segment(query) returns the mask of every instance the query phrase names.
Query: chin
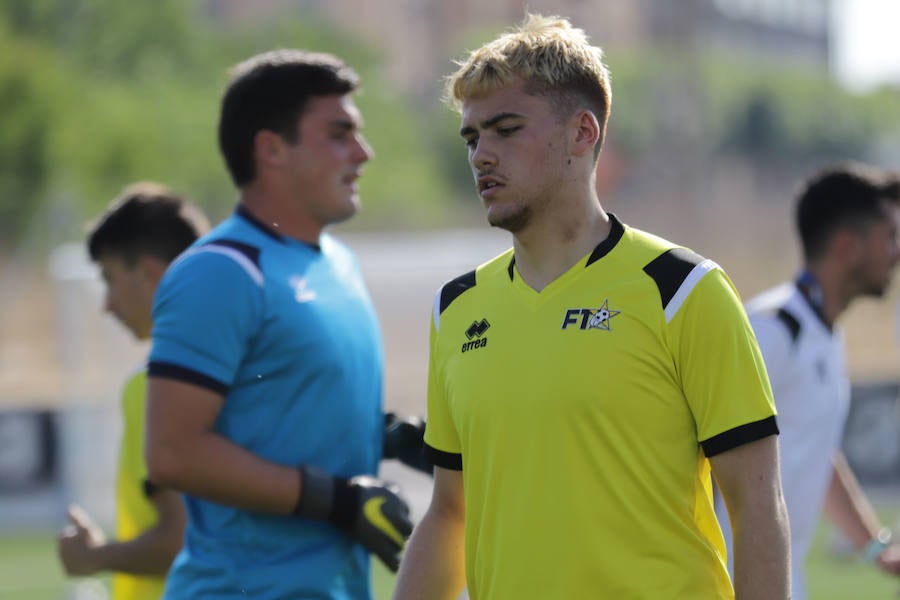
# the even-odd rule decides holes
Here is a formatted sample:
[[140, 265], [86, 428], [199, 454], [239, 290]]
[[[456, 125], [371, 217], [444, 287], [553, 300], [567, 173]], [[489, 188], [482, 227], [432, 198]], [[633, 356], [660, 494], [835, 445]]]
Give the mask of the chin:
[[511, 213], [503, 214], [497, 214], [489, 211], [488, 216], [488, 222], [491, 226], [506, 230], [513, 234], [520, 232], [529, 224], [531, 215], [530, 211], [523, 209]]
[[360, 207], [358, 200], [336, 208], [329, 223], [334, 224], [343, 222], [353, 217], [358, 211]]

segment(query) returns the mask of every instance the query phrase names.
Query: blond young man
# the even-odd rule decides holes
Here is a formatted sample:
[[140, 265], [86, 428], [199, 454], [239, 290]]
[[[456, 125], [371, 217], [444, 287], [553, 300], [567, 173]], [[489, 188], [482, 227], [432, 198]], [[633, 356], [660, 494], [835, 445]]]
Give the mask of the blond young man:
[[[600, 50], [566, 20], [529, 15], [521, 27], [472, 52], [448, 82], [448, 98], [460, 109], [469, 162], [490, 224], [512, 233], [513, 249], [444, 285], [436, 296], [431, 327], [426, 447], [436, 467], [433, 498], [406, 551], [395, 594], [396, 600], [453, 600], [466, 585], [473, 600], [620, 598], [788, 598], [788, 529], [779, 476], [775, 411], [764, 365], [738, 295], [721, 267], [687, 249], [631, 227], [603, 209], [593, 182], [611, 103], [609, 76]], [[713, 512], [710, 471], [723, 491], [736, 534], [734, 590], [726, 569], [722, 535]]]

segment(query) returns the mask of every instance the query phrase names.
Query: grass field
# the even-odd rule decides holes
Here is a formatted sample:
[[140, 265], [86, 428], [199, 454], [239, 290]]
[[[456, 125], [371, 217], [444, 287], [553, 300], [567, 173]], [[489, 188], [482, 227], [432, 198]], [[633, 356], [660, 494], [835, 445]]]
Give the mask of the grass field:
[[[54, 533], [49, 532], [45, 534], [5, 536], [0, 536], [0, 600], [106, 600], [104, 590], [108, 588], [108, 579], [104, 578], [87, 581], [80, 580], [80, 586], [75, 583], [79, 580], [67, 581], [56, 558]], [[373, 582], [376, 600], [390, 600], [395, 577], [376, 560], [373, 560]]]
[[[52, 532], [42, 535], [0, 537], [0, 600], [103, 600], [103, 593], [96, 594], [97, 586], [107, 584], [105, 579], [81, 587], [77, 594], [75, 585], [66, 581], [56, 559]], [[821, 526], [808, 568], [810, 600], [875, 600], [896, 598], [900, 589], [900, 580], [894, 580], [856, 559], [843, 557], [834, 551], [828, 530]], [[389, 600], [395, 577], [373, 560], [373, 576], [376, 600]], [[880, 511], [886, 523], [896, 523], [900, 513], [900, 504], [896, 507]]]
[[[885, 600], [897, 598], [900, 594], [900, 579], [893, 578], [874, 567], [855, 557], [841, 556], [832, 548], [831, 537], [826, 527], [821, 526], [818, 533], [817, 542], [810, 552], [810, 559], [807, 566], [809, 600]], [[900, 507], [887, 511], [881, 511], [885, 524], [895, 524], [900, 513]]]

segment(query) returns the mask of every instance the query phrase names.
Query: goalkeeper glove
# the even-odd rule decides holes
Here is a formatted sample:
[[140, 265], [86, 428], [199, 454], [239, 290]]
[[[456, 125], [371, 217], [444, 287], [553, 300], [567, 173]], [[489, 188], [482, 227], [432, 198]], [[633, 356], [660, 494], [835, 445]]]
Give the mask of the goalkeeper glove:
[[424, 435], [426, 424], [424, 420], [417, 417], [398, 418], [394, 413], [387, 412], [385, 416], [385, 423], [383, 449], [383, 459], [397, 459], [410, 467], [428, 474], [433, 474], [433, 467], [424, 454]]
[[302, 479], [301, 495], [293, 513], [301, 517], [329, 521], [374, 554], [394, 573], [399, 569], [400, 554], [413, 528], [407, 503], [400, 497], [398, 488], [373, 477], [364, 475], [346, 479], [335, 477], [316, 467], [304, 466], [300, 468]]

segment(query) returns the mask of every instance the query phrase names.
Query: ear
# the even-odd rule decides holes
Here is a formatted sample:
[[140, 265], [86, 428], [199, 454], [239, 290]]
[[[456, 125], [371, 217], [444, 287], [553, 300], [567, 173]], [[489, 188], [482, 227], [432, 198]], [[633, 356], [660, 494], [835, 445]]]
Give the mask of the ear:
[[854, 262], [862, 246], [862, 239], [858, 233], [848, 228], [841, 228], [834, 233], [830, 246], [832, 254], [840, 260], [848, 262]]
[[600, 134], [601, 130], [599, 122], [593, 112], [588, 110], [580, 110], [573, 118], [575, 133], [571, 150], [574, 155], [579, 156], [593, 153], [594, 149], [600, 138]]
[[154, 288], [159, 282], [167, 269], [168, 265], [165, 261], [155, 256], [147, 254], [140, 254], [137, 259], [136, 268], [144, 278], [152, 284]]
[[280, 135], [268, 130], [259, 130], [254, 138], [254, 154], [257, 167], [262, 168], [262, 167], [277, 168], [284, 164], [286, 152], [286, 144], [284, 140]]

